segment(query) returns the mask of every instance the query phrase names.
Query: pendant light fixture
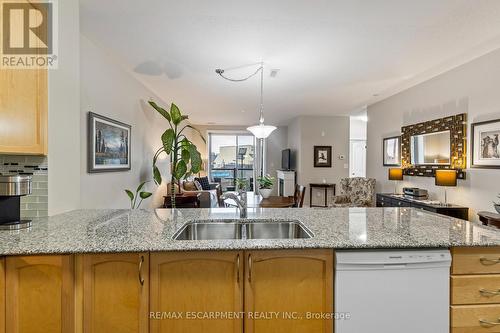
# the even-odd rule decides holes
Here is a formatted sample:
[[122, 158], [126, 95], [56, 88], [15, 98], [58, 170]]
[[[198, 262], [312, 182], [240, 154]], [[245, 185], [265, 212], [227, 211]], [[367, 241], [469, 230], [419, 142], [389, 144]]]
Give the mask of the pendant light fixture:
[[260, 70], [261, 77], [260, 96], [260, 109], [259, 124], [254, 126], [248, 127], [247, 130], [253, 134], [256, 138], [260, 139], [264, 139], [268, 137], [276, 128], [275, 126], [265, 125], [264, 120], [264, 65], [262, 62], [261, 65], [252, 75], [242, 79], [231, 79], [223, 75], [225, 71], [221, 69], [217, 69], [216, 72], [218, 74], [222, 77], [230, 81], [237, 82], [245, 81], [257, 74]]

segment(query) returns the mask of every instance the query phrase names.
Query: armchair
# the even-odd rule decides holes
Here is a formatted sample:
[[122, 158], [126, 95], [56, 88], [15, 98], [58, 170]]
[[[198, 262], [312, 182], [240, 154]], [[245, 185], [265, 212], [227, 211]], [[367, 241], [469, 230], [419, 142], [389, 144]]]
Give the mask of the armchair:
[[345, 178], [340, 181], [342, 195], [335, 196], [332, 198], [329, 207], [373, 207], [374, 205], [375, 187], [376, 181], [375, 179], [359, 177], [352, 178]]

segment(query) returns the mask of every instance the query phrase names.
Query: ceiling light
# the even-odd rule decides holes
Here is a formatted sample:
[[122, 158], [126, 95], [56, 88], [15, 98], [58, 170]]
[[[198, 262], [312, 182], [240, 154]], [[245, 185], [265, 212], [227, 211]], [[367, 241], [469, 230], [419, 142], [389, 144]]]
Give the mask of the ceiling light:
[[264, 81], [264, 64], [261, 62], [261, 66], [252, 74], [247, 77], [240, 79], [234, 79], [224, 76], [224, 69], [216, 69], [216, 73], [225, 79], [230, 81], [237, 82], [245, 81], [254, 76], [260, 71], [261, 76], [260, 99], [260, 109], [259, 124], [254, 126], [248, 127], [247, 130], [253, 134], [256, 138], [260, 139], [264, 139], [268, 137], [276, 128], [275, 126], [265, 125], [264, 122], [264, 101], [263, 97]]

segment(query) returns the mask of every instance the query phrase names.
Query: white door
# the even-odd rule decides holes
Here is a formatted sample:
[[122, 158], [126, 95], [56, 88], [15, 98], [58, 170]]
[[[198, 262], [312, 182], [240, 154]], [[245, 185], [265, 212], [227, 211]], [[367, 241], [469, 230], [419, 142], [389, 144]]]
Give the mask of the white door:
[[351, 140], [350, 145], [350, 177], [366, 177], [366, 140]]

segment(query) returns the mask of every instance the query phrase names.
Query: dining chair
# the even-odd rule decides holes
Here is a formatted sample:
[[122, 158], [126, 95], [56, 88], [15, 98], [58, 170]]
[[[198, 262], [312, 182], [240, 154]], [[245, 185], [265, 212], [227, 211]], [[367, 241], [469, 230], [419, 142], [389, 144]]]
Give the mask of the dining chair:
[[294, 199], [294, 206], [292, 207], [301, 208], [303, 207], [303, 205], [305, 195], [306, 187], [298, 184], [295, 186]]

